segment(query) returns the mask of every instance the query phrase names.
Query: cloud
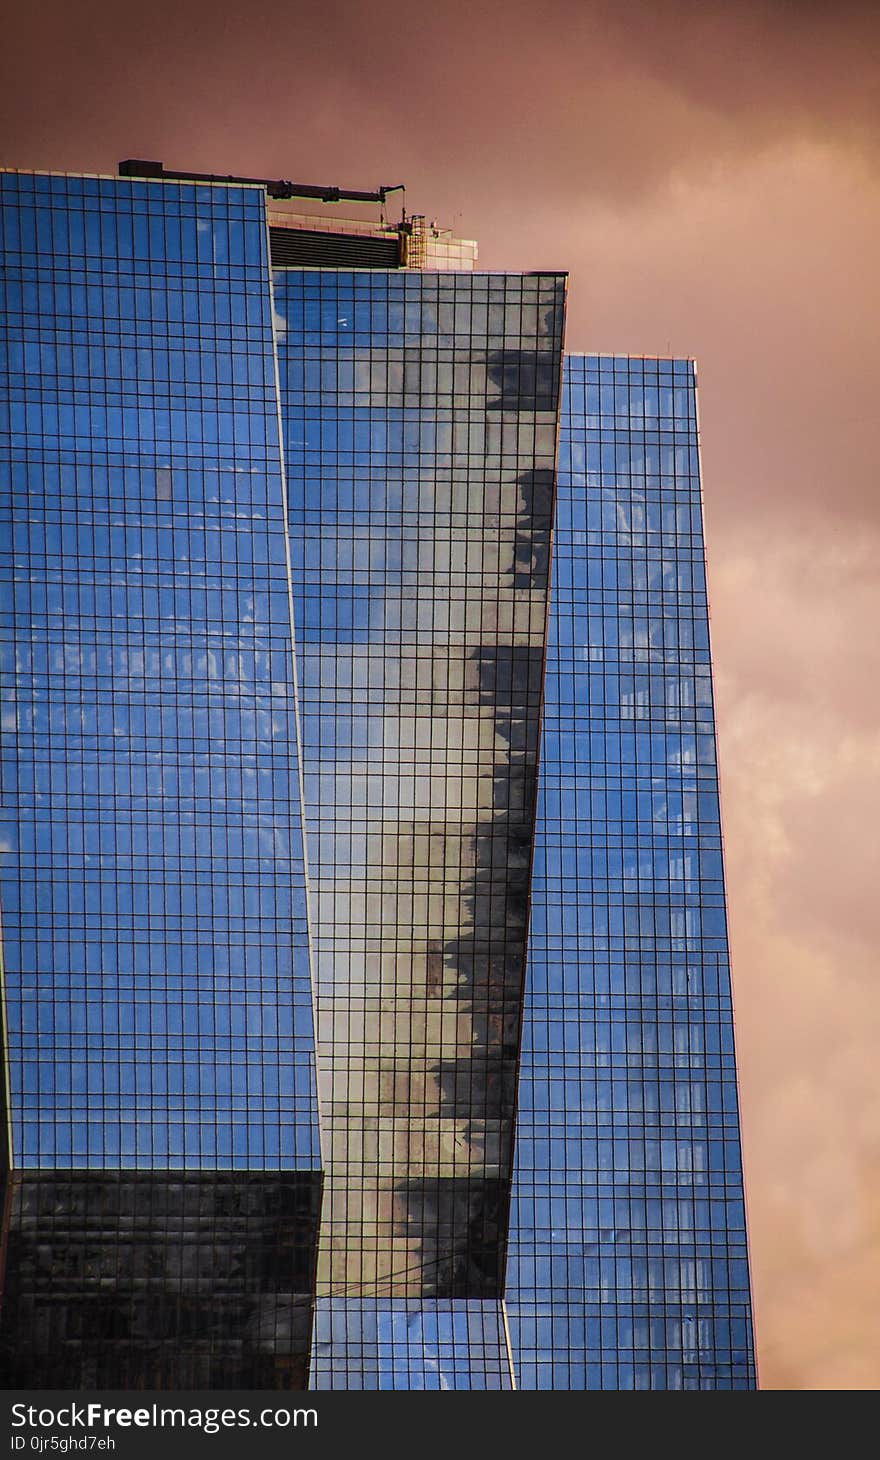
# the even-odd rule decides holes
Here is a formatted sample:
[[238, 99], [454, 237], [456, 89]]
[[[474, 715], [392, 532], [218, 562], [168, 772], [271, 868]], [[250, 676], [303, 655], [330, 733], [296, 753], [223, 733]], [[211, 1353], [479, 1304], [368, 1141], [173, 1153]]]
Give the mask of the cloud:
[[111, 169], [120, 155], [153, 155], [200, 169], [286, 177], [306, 171], [305, 181], [408, 180], [417, 206], [447, 215], [464, 210], [470, 235], [488, 210], [517, 211], [590, 197], [636, 200], [653, 187], [797, 137], [843, 143], [877, 159], [876, 50], [880, 21], [875, 7], [846, 0], [829, 5], [756, 0], [547, 0], [540, 8], [525, 0], [455, 0], [411, 9], [383, 0], [365, 6], [352, 0], [257, 0], [246, 8], [226, 0], [157, 1], [146, 10], [120, 9], [114, 0], [48, 0], [37, 9], [20, 7], [7, 29], [7, 72], [0, 96], [5, 155], [13, 165]]
[[880, 1098], [875, 1071], [880, 1012], [876, 986], [876, 951], [880, 926], [877, 895], [878, 678], [869, 670], [880, 587], [872, 572], [880, 539], [852, 540], [848, 548], [817, 533], [809, 519], [761, 545], [748, 540], [720, 558], [713, 580], [719, 671], [717, 678], [727, 873], [754, 1280], [763, 1381], [768, 1388], [876, 1387], [880, 1381], [877, 1273], [880, 1250]]

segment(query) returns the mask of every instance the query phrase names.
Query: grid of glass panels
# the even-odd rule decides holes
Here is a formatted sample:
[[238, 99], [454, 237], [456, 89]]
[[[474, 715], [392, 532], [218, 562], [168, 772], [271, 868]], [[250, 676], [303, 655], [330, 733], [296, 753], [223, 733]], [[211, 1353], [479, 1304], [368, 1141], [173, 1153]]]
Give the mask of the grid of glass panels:
[[292, 671], [292, 637], [264, 198], [258, 189], [5, 173], [2, 178], [4, 291], [0, 633], [4, 693], [2, 887], [14, 1164], [20, 1168], [313, 1168], [319, 1165], [312, 1019]]
[[[275, 272], [274, 291], [288, 480], [316, 1003], [319, 1083], [326, 1172], [318, 1261], [318, 1296], [351, 1304], [333, 1307], [321, 1372], [333, 1386], [380, 1369], [362, 1358], [365, 1336], [363, 1299], [499, 1299], [503, 1265], [535, 795], [565, 283], [563, 276], [289, 270]], [[398, 1381], [416, 1372], [402, 1351]]]
[[510, 1390], [513, 1386], [500, 1300], [467, 1299], [319, 1298], [316, 1303], [311, 1352], [310, 1387], [314, 1389], [380, 1390]]
[[725, 1389], [754, 1387], [754, 1376], [718, 797], [693, 368], [691, 362], [569, 356], [565, 373], [540, 782], [506, 1295], [517, 1386], [542, 1389]]
[[[500, 1295], [503, 1274], [544, 648], [564, 281], [560, 277], [280, 271], [270, 293], [263, 193], [256, 189], [3, 174], [5, 300], [0, 652], [4, 683], [0, 863], [15, 1164], [44, 1184], [13, 1183], [23, 1313], [38, 1301], [48, 1378], [59, 1336], [58, 1263], [92, 1236], [90, 1205], [127, 1211], [127, 1187], [54, 1182], [57, 1168], [151, 1172], [144, 1237], [170, 1266], [165, 1363], [178, 1370], [176, 1242], [194, 1240], [217, 1257], [243, 1213], [264, 1285], [223, 1288], [188, 1362], [194, 1382], [302, 1383], [319, 1183], [312, 997], [316, 997], [328, 1179], [324, 1203], [312, 1383], [321, 1388], [506, 1388], [511, 1382]], [[537, 1388], [748, 1388], [754, 1383], [724, 910], [692, 367], [686, 362], [572, 358], [567, 365], [531, 934], [506, 1297], [517, 1384]], [[72, 1386], [140, 1368], [136, 1352], [107, 1357], [105, 1293], [74, 1275], [64, 1309]], [[288, 464], [315, 957], [311, 989], [274, 344], [279, 348]], [[160, 1175], [183, 1168], [315, 1172], [302, 1187], [200, 1188], [195, 1228], [192, 1191]], [[137, 1253], [121, 1238], [100, 1260], [133, 1278], [107, 1301], [143, 1328]], [[240, 1323], [261, 1331], [242, 1369], [231, 1357]]]

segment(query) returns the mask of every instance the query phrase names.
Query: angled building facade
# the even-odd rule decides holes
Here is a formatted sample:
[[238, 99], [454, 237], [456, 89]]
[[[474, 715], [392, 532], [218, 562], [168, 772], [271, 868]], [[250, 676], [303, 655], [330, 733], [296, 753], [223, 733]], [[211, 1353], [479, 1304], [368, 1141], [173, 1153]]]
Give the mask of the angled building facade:
[[516, 1152], [505, 1290], [514, 1370], [522, 1387], [572, 1389], [751, 1388], [754, 1372], [715, 745], [693, 362], [619, 357], [567, 357], [560, 442], [528, 968], [518, 1089]]
[[747, 1388], [754, 1384], [716, 778], [693, 373], [690, 363], [563, 357], [565, 275], [475, 273], [473, 249], [415, 218], [404, 225], [331, 224], [291, 213], [274, 186], [176, 177], [143, 163], [121, 178], [2, 175], [7, 420], [3, 450], [3, 843], [6, 1261], [0, 1344], [21, 1387], [426, 1389]]

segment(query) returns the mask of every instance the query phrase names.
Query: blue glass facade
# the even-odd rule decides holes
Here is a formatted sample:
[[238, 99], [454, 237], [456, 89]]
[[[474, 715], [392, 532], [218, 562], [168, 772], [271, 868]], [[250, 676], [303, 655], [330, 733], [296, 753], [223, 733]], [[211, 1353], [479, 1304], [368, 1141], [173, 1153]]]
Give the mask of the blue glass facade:
[[317, 1297], [311, 1350], [310, 1387], [317, 1390], [510, 1391], [514, 1385], [501, 1301], [469, 1298]]
[[2, 651], [9, 733], [5, 743], [4, 945], [14, 1165], [30, 1167], [307, 1167], [319, 1164], [311, 1003], [291, 659], [292, 641], [264, 206], [260, 190], [7, 175], [3, 180], [6, 402]]
[[22, 1386], [415, 1389], [749, 1388], [754, 1384], [714, 741], [693, 371], [689, 362], [569, 357], [561, 373], [565, 277], [351, 267], [294, 267], [291, 233], [271, 266], [265, 190], [257, 186], [0, 174], [4, 286], [0, 660], [4, 680], [0, 865], [9, 1095], [8, 1262], [0, 1351]]
[[[131, 1275], [128, 1317], [97, 1312], [85, 1347], [138, 1324], [137, 1272], [146, 1266], [178, 1302], [205, 1302], [182, 1289], [171, 1249], [195, 1242], [202, 1271], [223, 1210], [253, 1211], [239, 1231], [245, 1246], [272, 1218], [273, 1203], [302, 1204], [296, 1182], [282, 1183], [265, 1202], [254, 1182], [180, 1184], [173, 1172], [319, 1172], [319, 1150], [286, 536], [264, 196], [259, 189], [7, 174], [2, 179], [4, 289], [0, 637], [4, 694], [2, 902], [14, 1229], [10, 1241], [12, 1277], [35, 1286], [18, 1295], [25, 1342], [70, 1343], [69, 1364], [52, 1377], [76, 1385], [92, 1371], [77, 1368], [77, 1306], [89, 1307], [87, 1273]], [[88, 1234], [88, 1212], [109, 1234], [104, 1260], [71, 1256]], [[149, 1261], [127, 1236], [135, 1210], [151, 1230]], [[193, 1383], [212, 1382], [208, 1350], [189, 1372]], [[157, 1172], [153, 1184], [124, 1185], [120, 1172]], [[58, 1317], [58, 1297], [67, 1291], [69, 1328]], [[164, 1326], [166, 1354], [178, 1317]]]
[[754, 1387], [754, 1377], [705, 581], [694, 371], [687, 361], [571, 356], [565, 361], [540, 780], [506, 1293], [512, 1352], [519, 1387], [544, 1389], [725, 1389]]

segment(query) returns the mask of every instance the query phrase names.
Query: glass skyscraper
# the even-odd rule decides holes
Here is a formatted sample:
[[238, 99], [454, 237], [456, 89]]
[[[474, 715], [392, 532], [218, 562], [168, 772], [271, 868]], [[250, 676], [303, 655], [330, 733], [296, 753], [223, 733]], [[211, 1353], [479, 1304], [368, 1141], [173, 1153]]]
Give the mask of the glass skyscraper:
[[754, 1384], [748, 1272], [728, 962], [701, 506], [694, 368], [686, 361], [573, 356], [567, 358], [561, 427], [528, 965], [519, 1074], [516, 1146], [505, 1291], [514, 1371], [522, 1388], [749, 1388]]
[[693, 370], [689, 362], [563, 356], [565, 275], [475, 273], [473, 247], [424, 224], [334, 224], [285, 211], [282, 186], [174, 177], [146, 163], [117, 178], [3, 173], [4, 329], [2, 691], [6, 1264], [0, 1343], [11, 1381], [25, 1387], [416, 1389], [753, 1388], [754, 1381], [714, 742]]

